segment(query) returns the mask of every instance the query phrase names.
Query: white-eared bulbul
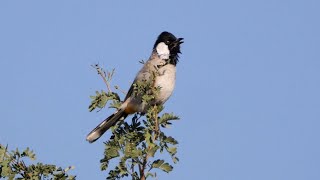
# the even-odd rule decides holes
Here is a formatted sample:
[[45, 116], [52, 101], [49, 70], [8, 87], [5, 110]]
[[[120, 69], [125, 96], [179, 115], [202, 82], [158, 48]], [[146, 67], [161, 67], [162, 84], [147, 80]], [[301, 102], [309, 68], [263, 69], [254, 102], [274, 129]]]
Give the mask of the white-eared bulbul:
[[176, 74], [176, 64], [177, 66], [180, 50], [180, 46], [183, 42], [183, 38], [177, 38], [172, 34], [168, 32], [162, 32], [158, 37], [153, 47], [153, 50], [150, 57], [147, 62], [145, 62], [142, 68], [138, 73], [135, 78], [133, 84], [140, 82], [150, 81], [154, 73], [157, 73], [157, 76], [154, 76], [153, 82], [153, 86], [160, 89], [156, 96], [152, 102], [144, 103], [142, 100], [141, 94], [133, 93], [134, 87], [132, 84], [122, 104], [115, 113], [108, 117], [95, 128], [88, 134], [86, 140], [91, 143], [95, 141], [103, 135], [110, 127], [114, 125], [119, 121], [125, 119], [129, 114], [133, 114], [137, 112], [145, 113], [151, 105], [161, 105], [166, 102], [173, 92], [175, 84]]

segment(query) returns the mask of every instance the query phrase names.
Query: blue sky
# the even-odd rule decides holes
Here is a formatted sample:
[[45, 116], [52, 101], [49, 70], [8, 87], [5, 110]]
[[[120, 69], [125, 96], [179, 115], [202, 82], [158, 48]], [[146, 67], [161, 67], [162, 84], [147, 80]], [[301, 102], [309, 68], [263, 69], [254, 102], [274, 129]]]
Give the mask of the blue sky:
[[178, 68], [176, 89], [171, 99], [167, 102], [165, 111], [174, 112], [182, 118], [167, 132], [179, 140], [178, 156], [181, 160], [170, 174], [158, 173], [160, 179], [277, 180], [285, 180], [320, 179], [320, 146], [319, 142], [320, 112], [320, 22], [320, 2], [315, 0], [299, 0], [189, 1], [85, 1], [81, 0], [57, 1], [4, 1], [0, 1], [0, 80], [1, 84], [0, 103], [0, 144], [8, 144], [12, 148], [22, 148], [29, 147], [35, 151], [39, 161], [64, 166], [73, 165], [77, 168], [71, 172], [81, 179], [105, 179], [106, 173], [99, 170], [104, 147], [102, 142], [109, 137], [110, 133], [94, 144], [90, 144], [85, 141], [86, 134], [113, 111], [106, 109], [98, 113], [89, 113], [87, 108], [90, 102], [89, 96], [96, 90], [105, 89], [103, 82], [90, 65], [98, 63], [107, 69], [116, 68], [113, 84], [127, 89], [141, 66], [138, 61], [149, 57], [154, 42], [158, 34], [165, 30], [185, 39]]

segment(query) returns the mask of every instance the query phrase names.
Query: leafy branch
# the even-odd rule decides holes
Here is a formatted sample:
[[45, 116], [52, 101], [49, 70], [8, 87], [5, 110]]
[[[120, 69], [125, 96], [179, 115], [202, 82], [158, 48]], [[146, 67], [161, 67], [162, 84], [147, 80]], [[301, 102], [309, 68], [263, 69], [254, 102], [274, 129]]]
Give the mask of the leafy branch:
[[[123, 121], [118, 122], [115, 126], [111, 128], [112, 132], [110, 139], [105, 142], [104, 157], [100, 160], [102, 172], [103, 171], [109, 170], [107, 179], [118, 179], [129, 176], [134, 180], [144, 180], [150, 177], [157, 177], [156, 170], [161, 170], [168, 173], [173, 170], [173, 166], [160, 157], [162, 153], [167, 153], [171, 158], [173, 163], [177, 163], [179, 160], [177, 156], [176, 157], [178, 141], [171, 136], [167, 135], [161, 130], [170, 126], [174, 120], [180, 119], [172, 113], [166, 113], [158, 114], [163, 110], [163, 106], [159, 105], [151, 105], [146, 114], [136, 113], [131, 120]], [[153, 87], [154, 79], [157, 75], [157, 73], [153, 73], [150, 81], [146, 81], [136, 82], [133, 86], [133, 93], [137, 96], [141, 96], [143, 103], [150, 104], [156, 97], [160, 90], [160, 87]], [[89, 110], [92, 111], [97, 108], [99, 112], [109, 101], [111, 102], [109, 106], [116, 109], [121, 104], [119, 96], [115, 93], [110, 94], [110, 90], [108, 93], [101, 91], [102, 92], [97, 92], [95, 96], [90, 96], [93, 100], [89, 106]], [[110, 167], [110, 161], [116, 162], [116, 166]]]
[[[115, 70], [114, 68], [110, 73], [109, 71], [105, 72], [103, 68], [102, 68], [97, 64], [91, 66], [96, 69], [97, 73], [100, 75], [107, 87], [108, 92], [106, 92], [102, 90], [99, 92], [100, 91], [96, 91], [96, 95], [90, 97], [92, 100], [89, 106], [89, 111], [91, 112], [96, 109], [98, 108], [99, 109], [98, 111], [105, 107], [108, 101], [112, 101], [112, 104], [110, 104], [111, 109], [112, 108], [118, 108], [121, 104], [119, 95], [116, 93], [112, 92], [110, 84], [110, 82], [114, 74]], [[115, 88], [118, 89], [118, 87]]]
[[28, 148], [21, 152], [17, 149], [10, 152], [9, 153], [7, 145], [6, 147], [0, 144], [0, 178], [8, 178], [9, 180], [18, 179], [33, 179], [38, 180], [43, 179], [66, 180], [74, 180], [75, 176], [68, 175], [67, 173], [69, 170], [74, 168], [73, 166], [63, 169], [54, 165], [39, 163], [28, 165], [26, 165], [25, 160], [30, 160], [34, 161], [36, 158], [35, 154]]

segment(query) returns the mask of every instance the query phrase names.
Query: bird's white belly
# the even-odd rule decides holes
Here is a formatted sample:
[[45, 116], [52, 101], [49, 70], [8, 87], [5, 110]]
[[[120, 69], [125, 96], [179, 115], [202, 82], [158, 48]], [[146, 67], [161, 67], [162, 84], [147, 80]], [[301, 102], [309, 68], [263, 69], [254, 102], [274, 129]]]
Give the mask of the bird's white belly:
[[160, 103], [161, 104], [168, 100], [168, 99], [172, 94], [175, 86], [176, 72], [176, 68], [174, 65], [168, 64], [159, 69], [159, 75], [156, 77], [155, 82], [155, 87], [160, 87], [160, 91], [156, 98], [156, 103]]

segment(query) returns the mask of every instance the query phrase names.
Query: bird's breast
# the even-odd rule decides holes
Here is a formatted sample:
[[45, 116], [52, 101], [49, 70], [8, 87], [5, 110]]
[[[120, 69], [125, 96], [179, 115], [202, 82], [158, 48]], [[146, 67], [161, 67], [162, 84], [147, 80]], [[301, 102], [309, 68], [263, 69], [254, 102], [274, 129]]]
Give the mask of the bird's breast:
[[161, 104], [168, 100], [168, 99], [172, 94], [175, 86], [176, 74], [176, 68], [175, 66], [171, 64], [168, 64], [158, 69], [158, 76], [156, 76], [155, 83], [155, 87], [160, 87], [160, 91], [156, 98], [157, 103], [159, 103]]

